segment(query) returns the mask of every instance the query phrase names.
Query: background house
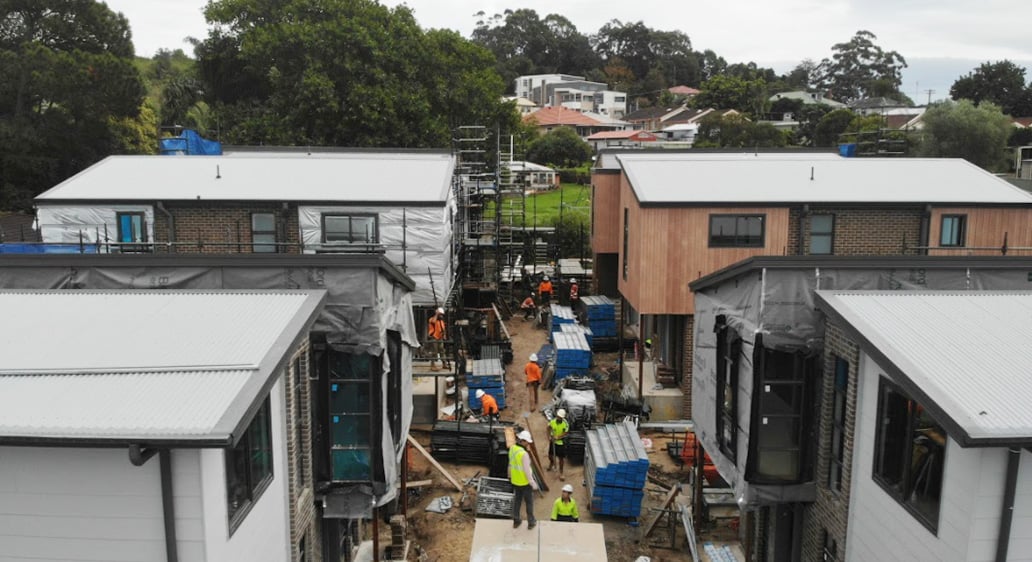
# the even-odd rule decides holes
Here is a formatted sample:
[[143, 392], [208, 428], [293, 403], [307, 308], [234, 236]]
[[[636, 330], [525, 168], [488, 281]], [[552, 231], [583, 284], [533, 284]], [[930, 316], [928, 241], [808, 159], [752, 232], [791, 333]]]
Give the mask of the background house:
[[[745, 154], [665, 151], [625, 151], [599, 157], [593, 170], [593, 224], [619, 225], [616, 230], [595, 228], [592, 233], [596, 286], [605, 294], [617, 293], [623, 300], [624, 323], [641, 338], [650, 337], [657, 348], [655, 367], [644, 366], [645, 388], [651, 388], [649, 368], [664, 367], [671, 370], [684, 398], [682, 416], [693, 417], [690, 381], [694, 306], [689, 282], [748, 257], [764, 255], [997, 255], [1015, 248], [1032, 248], [1032, 195], [962, 160], [932, 159], [849, 159], [826, 153], [755, 153]], [[637, 379], [636, 366], [627, 366], [626, 377]]]
[[[400, 486], [400, 465], [412, 415], [412, 350], [419, 345], [412, 310], [413, 281], [382, 255], [360, 254], [304, 255], [193, 255], [159, 254], [134, 256], [96, 255], [0, 256], [0, 288], [44, 288], [126, 290], [135, 289], [180, 289], [197, 291], [327, 289], [326, 301], [308, 333], [309, 348], [300, 356], [300, 367], [292, 367], [291, 376], [303, 375], [310, 386], [310, 394], [287, 392], [287, 410], [310, 423], [304, 434], [287, 433], [292, 449], [300, 454], [310, 437], [311, 492], [290, 505], [303, 513], [310, 507], [317, 533], [306, 544], [314, 560], [344, 560], [368, 533], [364, 525], [397, 497]], [[119, 329], [140, 324], [138, 318], [117, 323]], [[171, 339], [165, 338], [158, 341], [165, 348]], [[146, 336], [149, 332], [133, 329]]]
[[590, 136], [585, 139], [593, 148], [596, 152], [605, 148], [633, 147], [632, 148], [645, 146], [649, 143], [657, 142], [658, 138], [655, 134], [646, 131], [638, 130], [624, 130], [622, 131], [605, 131], [596, 133]]
[[224, 156], [111, 156], [36, 197], [36, 208], [42, 238], [45, 243], [96, 244], [101, 253], [332, 253], [381, 252], [418, 282], [413, 301], [419, 306], [436, 307], [434, 294], [447, 295], [455, 279], [451, 232], [456, 203], [452, 186], [455, 158], [444, 152], [372, 152], [368, 151], [292, 153], [227, 149]]
[[585, 113], [559, 106], [548, 106], [540, 109], [523, 117], [524, 123], [533, 123], [542, 134], [559, 127], [572, 127], [582, 139], [599, 132], [621, 130], [628, 128], [628, 124], [620, 120], [596, 113]]
[[0, 549], [6, 559], [197, 561], [266, 558], [293, 560], [318, 537], [308, 445], [308, 410], [288, 405], [288, 396], [307, 396], [307, 332], [321, 310], [326, 291], [228, 292], [3, 290], [0, 297], [5, 320], [0, 326], [0, 502], [4, 507]]
[[524, 186], [526, 190], [540, 191], [557, 189], [559, 187], [560, 179], [558, 173], [553, 169], [546, 166], [526, 161], [514, 161], [506, 163], [514, 177], [513, 178], [514, 183]]
[[[859, 479], [870, 478], [870, 457], [859, 461], [860, 432], [872, 430], [860, 428], [860, 410], [871, 383], [860, 380], [871, 366], [841, 324], [827, 323], [817, 292], [832, 290], [890, 290], [902, 295], [937, 289], [972, 295], [983, 289], [1027, 289], [1032, 257], [754, 257], [691, 283], [695, 296], [694, 360], [692, 378], [693, 416], [696, 434], [743, 510], [744, 540], [770, 546], [762, 560], [820, 559], [825, 555], [839, 560], [852, 549], [847, 537], [861, 518], [884, 520], [891, 511], [853, 509]], [[847, 559], [925, 559], [910, 548]], [[970, 339], [966, 330], [940, 316], [939, 324], [960, 340]], [[900, 336], [897, 341], [926, 358], [926, 348]], [[911, 331], [910, 337], [925, 337], [925, 332]], [[943, 307], [938, 313], [948, 316], [954, 312]]]

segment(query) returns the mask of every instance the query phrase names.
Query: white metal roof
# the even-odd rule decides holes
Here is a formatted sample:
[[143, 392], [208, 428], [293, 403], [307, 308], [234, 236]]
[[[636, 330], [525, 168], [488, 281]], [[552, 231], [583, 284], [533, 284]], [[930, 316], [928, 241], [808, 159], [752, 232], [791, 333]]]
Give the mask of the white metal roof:
[[455, 162], [452, 155], [439, 153], [267, 153], [240, 152], [219, 156], [110, 156], [38, 196], [36, 200], [41, 203], [61, 201], [165, 201], [188, 200], [236, 201], [302, 201], [440, 205], [447, 201]]
[[1032, 436], [1032, 408], [1028, 405], [1032, 390], [1032, 344], [1032, 292], [818, 291], [821, 308], [840, 317], [865, 339], [965, 432], [971, 440], [1029, 440]]
[[240, 417], [256, 399], [290, 346], [316, 318], [326, 291], [62, 291], [0, 291], [0, 418], [0, 438], [97, 439], [224, 439], [230, 436]]
[[678, 155], [664, 158], [660, 153], [641, 154], [625, 153], [617, 156], [639, 201], [644, 204], [793, 203], [920, 203], [943, 204], [1032, 204], [1032, 196], [962, 159], [877, 158], [842, 158], [832, 154], [801, 153], [797, 154], [775, 153], [748, 155], [709, 154], [688, 158]]

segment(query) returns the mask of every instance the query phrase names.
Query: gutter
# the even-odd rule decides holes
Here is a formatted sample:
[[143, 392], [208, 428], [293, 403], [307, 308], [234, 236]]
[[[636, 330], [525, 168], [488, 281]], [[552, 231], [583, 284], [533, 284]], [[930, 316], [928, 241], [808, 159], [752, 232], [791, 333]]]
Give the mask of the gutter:
[[1018, 475], [1020, 466], [1021, 450], [1017, 448], [1008, 448], [1008, 459], [1003, 501], [1001, 509], [1000, 525], [995, 560], [999, 562], [1006, 562], [1008, 554]]

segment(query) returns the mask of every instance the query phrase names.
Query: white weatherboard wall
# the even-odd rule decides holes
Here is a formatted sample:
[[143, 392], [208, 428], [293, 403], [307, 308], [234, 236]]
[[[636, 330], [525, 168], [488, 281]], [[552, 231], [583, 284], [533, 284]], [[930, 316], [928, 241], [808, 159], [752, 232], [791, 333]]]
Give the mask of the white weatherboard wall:
[[291, 560], [288, 496], [285, 387], [282, 376], [278, 376], [277, 381], [270, 391], [270, 403], [273, 465], [273, 479], [230, 537], [229, 531], [225, 469], [225, 452], [220, 449], [204, 449], [200, 453], [202, 503], [206, 552], [206, 560], [211, 562], [226, 561]]
[[[938, 530], [934, 535], [872, 479], [879, 381], [884, 374], [873, 359], [862, 353], [859, 366], [858, 399], [852, 486], [846, 552], [848, 561], [993, 561], [995, 555], [1006, 470], [1006, 449], [997, 447], [983, 448], [962, 448], [951, 437], [947, 440]], [[1032, 456], [1024, 451], [1008, 561], [1032, 560], [1032, 466]]]
[[153, 225], [154, 221], [154, 211], [151, 205], [107, 205], [99, 206], [77, 205], [56, 205], [38, 204], [37, 213], [38, 223], [43, 243], [80, 243], [80, 231], [84, 242], [88, 243], [105, 242], [118, 242], [117, 213], [143, 212], [148, 241], [154, 241]]
[[[126, 449], [14, 447], [0, 447], [0, 561], [144, 561], [165, 562], [165, 550], [159, 466], [158, 459], [154, 457], [142, 467], [131, 465]], [[201, 559], [182, 557], [183, 562]]]
[[[451, 251], [453, 202], [450, 196], [448, 204], [440, 207], [404, 207], [300, 206], [298, 210], [300, 236], [307, 253], [315, 253], [319, 247], [332, 252], [333, 244], [323, 244], [322, 219], [323, 214], [357, 214], [374, 215], [378, 217], [379, 243], [385, 246], [385, 256], [416, 282], [416, 288], [412, 295], [414, 305], [435, 305], [434, 292], [438, 303], [444, 301], [451, 287], [453, 272]], [[431, 287], [431, 271], [434, 279]]]

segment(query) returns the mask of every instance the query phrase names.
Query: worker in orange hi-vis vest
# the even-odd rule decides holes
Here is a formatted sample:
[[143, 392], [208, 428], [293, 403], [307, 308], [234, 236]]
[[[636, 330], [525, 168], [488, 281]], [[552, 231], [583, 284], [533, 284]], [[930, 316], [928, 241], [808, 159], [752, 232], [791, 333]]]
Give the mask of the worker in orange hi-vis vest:
[[438, 308], [433, 316], [429, 319], [427, 332], [428, 338], [427, 342], [431, 353], [430, 367], [432, 371], [438, 371], [436, 364], [438, 358], [442, 359], [443, 368], [447, 371], [450, 367], [444, 347], [444, 341], [446, 338], [446, 326], [444, 318], [444, 308]]
[[539, 295], [541, 304], [547, 306], [550, 302], [553, 291], [553, 287], [548, 276], [544, 276], [539, 285]]
[[538, 406], [538, 389], [540, 385], [541, 377], [542, 373], [541, 368], [537, 362], [538, 358], [537, 353], [532, 353], [529, 358], [529, 362], [525, 366], [526, 381], [529, 397], [531, 400], [531, 408], [536, 410]]
[[569, 296], [570, 306], [573, 307], [576, 305], [579, 299], [579, 287], [576, 279], [571, 281]]

